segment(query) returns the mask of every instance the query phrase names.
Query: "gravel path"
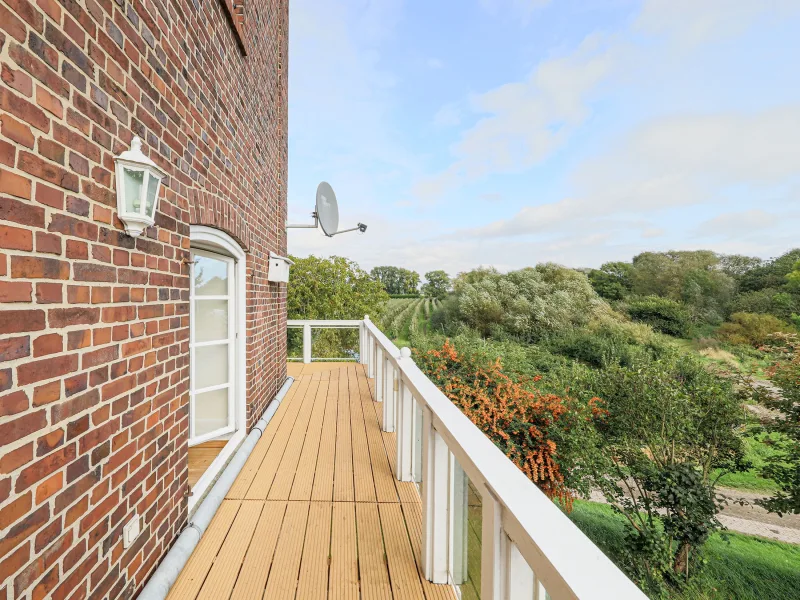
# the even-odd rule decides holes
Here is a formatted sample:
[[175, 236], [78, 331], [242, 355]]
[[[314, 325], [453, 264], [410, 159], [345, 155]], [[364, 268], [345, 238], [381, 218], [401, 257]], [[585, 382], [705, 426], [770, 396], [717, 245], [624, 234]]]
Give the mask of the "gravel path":
[[[800, 515], [785, 515], [781, 517], [753, 504], [756, 499], [763, 497], [761, 494], [728, 488], [718, 488], [718, 492], [732, 501], [724, 508], [719, 516], [719, 521], [730, 530], [736, 532], [794, 544], [800, 544]], [[591, 501], [605, 503], [605, 500], [600, 492], [593, 491], [590, 497]], [[733, 500], [744, 500], [746, 505], [734, 504]]]

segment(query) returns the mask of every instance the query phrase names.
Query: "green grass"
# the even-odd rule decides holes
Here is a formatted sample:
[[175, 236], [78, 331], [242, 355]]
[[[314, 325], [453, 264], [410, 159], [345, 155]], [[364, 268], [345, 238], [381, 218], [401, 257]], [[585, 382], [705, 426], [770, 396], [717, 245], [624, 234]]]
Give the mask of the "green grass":
[[[751, 536], [729, 533], [725, 537], [715, 533], [703, 549], [708, 563], [705, 570], [694, 580], [689, 588], [672, 596], [676, 600], [715, 600], [719, 599], [746, 600], [780, 599], [785, 600], [800, 599], [800, 546], [765, 540]], [[615, 551], [620, 547], [626, 522], [607, 505], [577, 500], [570, 517], [603, 552], [614, 561]]]
[[775, 439], [777, 434], [771, 434], [766, 437], [762, 435], [744, 434], [743, 439], [745, 446], [745, 457], [754, 465], [746, 471], [726, 474], [719, 479], [719, 485], [732, 488], [758, 492], [771, 493], [779, 488], [772, 479], [763, 478], [759, 473], [761, 469], [765, 464], [767, 458], [774, 456], [777, 452], [774, 447], [768, 443], [768, 439]]

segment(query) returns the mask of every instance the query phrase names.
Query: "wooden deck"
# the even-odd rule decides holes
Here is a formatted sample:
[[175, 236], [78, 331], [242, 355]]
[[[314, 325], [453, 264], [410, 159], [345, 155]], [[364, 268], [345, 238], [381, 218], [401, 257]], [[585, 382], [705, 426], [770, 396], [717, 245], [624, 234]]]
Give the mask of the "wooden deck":
[[456, 599], [452, 587], [427, 583], [420, 571], [421, 505], [415, 484], [396, 481], [394, 475], [395, 435], [380, 432], [381, 405], [373, 401], [370, 383], [362, 366], [354, 363], [316, 363], [309, 365], [289, 364], [289, 372], [295, 381], [169, 595], [169, 600], [278, 599], [429, 599]]

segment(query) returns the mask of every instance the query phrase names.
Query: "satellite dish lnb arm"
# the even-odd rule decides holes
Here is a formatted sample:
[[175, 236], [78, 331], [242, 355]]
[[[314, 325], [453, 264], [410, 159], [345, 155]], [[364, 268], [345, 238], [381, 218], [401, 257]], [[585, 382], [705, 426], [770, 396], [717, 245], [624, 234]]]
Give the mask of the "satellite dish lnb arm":
[[356, 227], [338, 231], [335, 233], [330, 235], [329, 237], [333, 237], [334, 235], [338, 235], [344, 233], [355, 231], [359, 231], [363, 234], [366, 230], [368, 226], [362, 223], [358, 223]]

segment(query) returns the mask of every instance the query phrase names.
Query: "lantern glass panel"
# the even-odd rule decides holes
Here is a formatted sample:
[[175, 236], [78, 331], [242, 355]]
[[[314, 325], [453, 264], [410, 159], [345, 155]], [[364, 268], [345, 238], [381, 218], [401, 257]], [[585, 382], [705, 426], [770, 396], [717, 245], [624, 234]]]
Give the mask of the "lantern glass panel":
[[126, 207], [130, 212], [141, 213], [141, 193], [144, 180], [144, 172], [140, 170], [136, 170], [125, 167], [124, 172], [125, 200]]
[[148, 185], [146, 201], [146, 215], [152, 217], [154, 216], [153, 208], [156, 200], [159, 183], [159, 178], [150, 173], [148, 175]]

